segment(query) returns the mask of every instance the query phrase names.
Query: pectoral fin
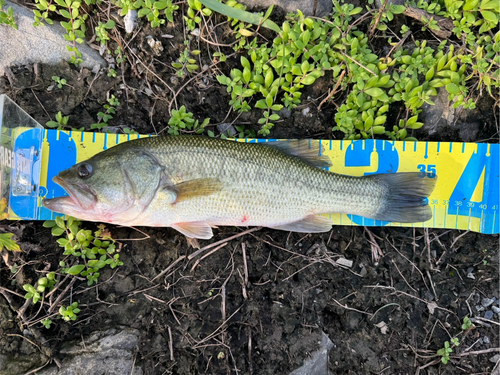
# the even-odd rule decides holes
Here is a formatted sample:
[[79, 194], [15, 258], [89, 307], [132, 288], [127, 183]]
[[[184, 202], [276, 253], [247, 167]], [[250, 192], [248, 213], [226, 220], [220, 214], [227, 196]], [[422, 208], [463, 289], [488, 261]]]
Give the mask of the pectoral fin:
[[215, 193], [221, 190], [222, 186], [221, 182], [215, 178], [205, 178], [201, 179], [197, 179], [183, 182], [173, 185], [164, 185], [163, 189], [167, 190], [172, 197], [172, 204], [202, 196], [207, 196]]
[[204, 239], [208, 239], [212, 238], [213, 234], [211, 226], [204, 222], [188, 222], [184, 223], [177, 223], [170, 226], [183, 234], [187, 237], [192, 238]]
[[328, 218], [323, 216], [317, 215], [313, 215], [305, 218], [299, 221], [294, 222], [278, 226], [274, 226], [271, 228], [280, 230], [297, 232], [306, 233], [315, 233], [328, 232], [332, 228], [333, 222]]

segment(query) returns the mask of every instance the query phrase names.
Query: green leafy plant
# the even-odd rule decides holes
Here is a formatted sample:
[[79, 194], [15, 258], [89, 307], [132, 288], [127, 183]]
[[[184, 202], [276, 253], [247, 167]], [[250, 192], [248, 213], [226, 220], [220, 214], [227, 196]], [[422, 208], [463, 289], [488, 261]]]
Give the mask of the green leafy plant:
[[451, 345], [450, 347], [450, 342], [446, 341], [443, 348], [442, 348], [437, 351], [437, 355], [441, 356], [441, 359], [442, 363], [446, 365], [449, 361], [450, 357], [450, 355], [453, 351], [453, 347], [457, 347], [460, 345], [459, 340], [458, 338], [453, 338], [449, 341], [451, 341]]
[[199, 23], [200, 25], [202, 18], [200, 17], [204, 16], [208, 17], [212, 14], [212, 10], [203, 6], [202, 2], [198, 0], [187, 0], [188, 8], [184, 19], [189, 30], [194, 30]]
[[[23, 284], [23, 289], [27, 292], [25, 295], [25, 299], [32, 299], [33, 304], [35, 304], [42, 298], [40, 292], [41, 294], [41, 291], [30, 284], [25, 284], [24, 286]], [[44, 287], [43, 290], [45, 289]]]
[[50, 319], [48, 318], [41, 320], [42, 325], [47, 329], [50, 329], [51, 325], [54, 322]]
[[150, 0], [118, 0], [116, 4], [121, 10], [121, 15], [124, 16], [131, 10], [138, 10], [138, 16], [147, 18], [153, 28], [159, 27], [159, 26], [164, 24], [166, 20], [173, 23], [173, 13], [180, 8], [177, 4], [173, 4], [171, 0], [160, 0], [156, 1]]
[[108, 30], [112, 30], [115, 26], [115, 22], [113, 20], [109, 20], [105, 23], [99, 21], [98, 25], [95, 28], [96, 40], [102, 45], [106, 45], [107, 43], [110, 39], [108, 32]]
[[63, 116], [60, 110], [56, 115], [56, 121], [50, 121], [46, 122], [46, 126], [50, 128], [57, 128], [57, 130], [63, 130], [68, 127], [69, 116]]
[[14, 11], [12, 7], [8, 7], [4, 9], [3, 8], [6, 2], [5, 0], [0, 0], [0, 24], [5, 24], [10, 26], [17, 30], [18, 28], [17, 24], [14, 17]]
[[74, 302], [69, 306], [67, 307], [61, 306], [59, 310], [59, 314], [61, 315], [63, 320], [68, 321], [75, 320], [77, 319], [77, 315], [81, 310], [77, 307], [79, 306], [78, 302]]
[[193, 118], [193, 113], [187, 112], [184, 105], [178, 110], [172, 110], [172, 115], [168, 123], [169, 126], [168, 133], [174, 135], [179, 135], [180, 132], [192, 132], [198, 134], [204, 133], [204, 129], [209, 123], [209, 118], [206, 118], [200, 125], [199, 121]]
[[[87, 278], [89, 286], [93, 284], [98, 280], [100, 274], [99, 270], [107, 266], [113, 269], [124, 264], [119, 259], [115, 242], [111, 237], [108, 231], [101, 225], [97, 231], [93, 232], [89, 230], [81, 229], [81, 222], [71, 217], [65, 222], [61, 217], [57, 217], [55, 221], [48, 221], [44, 222], [44, 226], [50, 228], [53, 236], [57, 236], [66, 235], [57, 240], [59, 245], [65, 249], [63, 255], [72, 256], [71, 262], [63, 261], [60, 262], [61, 272], [72, 275], [80, 275]], [[82, 259], [84, 264], [75, 262], [78, 258]]]
[[107, 102], [104, 106], [105, 111], [101, 111], [97, 114], [98, 118], [98, 122], [91, 125], [91, 129], [97, 129], [101, 130], [108, 126], [108, 121], [112, 119], [114, 114], [116, 114], [116, 108], [120, 106], [120, 102], [113, 94], [107, 100]]
[[33, 304], [35, 304], [42, 298], [42, 294], [47, 290], [52, 290], [56, 283], [55, 276], [55, 272], [50, 272], [44, 277], [39, 278], [36, 284], [36, 287], [30, 284], [23, 285], [23, 289], [28, 293], [25, 296], [26, 299], [32, 299]]
[[9, 251], [21, 251], [19, 245], [11, 238], [15, 235], [12, 233], [0, 233], [0, 253], [4, 248]]
[[56, 76], [52, 76], [52, 80], [56, 83], [58, 88], [60, 89], [65, 85], [67, 84], [67, 80], [63, 78]]
[[[50, 17], [50, 12], [55, 12], [61, 15], [66, 20], [59, 22], [66, 32], [63, 37], [72, 44], [66, 47], [68, 51], [72, 53], [69, 62], [77, 66], [83, 61], [81, 53], [76, 46], [83, 43], [85, 36], [86, 29], [85, 22], [89, 14], [80, 14], [81, 0], [35, 0], [37, 9], [34, 10], [34, 26], [41, 26], [45, 23], [53, 25], [53, 21]], [[95, 4], [96, 0], [85, 0], [87, 5]]]
[[190, 56], [192, 55], [195, 56], [200, 54], [202, 51], [197, 50], [190, 51], [188, 47], [189, 43], [190, 42], [186, 41], [185, 42], [186, 47], [177, 60], [177, 61], [172, 63], [172, 66], [177, 69], [176, 75], [181, 78], [185, 76], [186, 72], [192, 73], [196, 70], [199, 69], [199, 65], [196, 64], [196, 60]]
[[[377, 30], [384, 31], [388, 29], [387, 22], [393, 21], [395, 15], [400, 14], [404, 12], [406, 7], [403, 5], [398, 5], [394, 4], [388, 0], [382, 0], [381, 3], [382, 3], [378, 11], [373, 13], [374, 15], [370, 24], [372, 27], [376, 27]], [[369, 1], [370, 4], [373, 4], [373, 0]]]
[[[500, 72], [498, 68], [500, 63], [500, 30], [493, 35], [492, 30], [497, 29], [500, 19], [500, 3], [495, 0], [466, 0], [462, 1], [444, 0], [434, 0], [430, 2], [419, 0], [411, 3], [417, 7], [423, 9], [429, 13], [449, 18], [453, 21], [453, 32], [455, 36], [466, 44], [466, 49], [461, 48], [455, 56], [466, 68], [469, 73], [465, 78], [465, 82], [474, 79], [477, 83], [478, 90], [484, 87], [489, 94], [493, 95], [492, 88], [500, 88]], [[446, 87], [450, 95], [463, 96], [464, 92], [461, 88], [453, 86]]]
[[474, 327], [473, 323], [472, 322], [468, 316], [465, 316], [463, 319], [463, 323], [461, 327], [464, 331], [468, 330]]
[[[450, 0], [419, 1], [415, 6], [426, 8], [429, 13], [445, 16], [454, 19], [457, 38], [470, 39], [468, 49], [457, 49], [453, 43], [444, 40], [437, 46], [428, 47], [426, 40], [415, 42], [411, 48], [402, 48], [404, 39], [392, 43], [391, 35], [387, 36], [391, 50], [388, 56], [378, 57], [369, 46], [369, 37], [359, 30], [352, 18], [364, 9], [334, 0], [334, 12], [329, 20], [306, 18], [300, 12], [288, 15], [281, 28], [275, 30], [278, 34], [271, 43], [267, 44], [248, 38], [254, 34], [246, 25], [245, 37], [239, 40], [233, 49], [247, 51], [247, 55], [241, 57], [241, 68], [232, 69], [229, 75], [221, 75], [217, 77], [231, 95], [230, 103], [235, 111], [244, 112], [251, 110], [250, 99], [254, 99], [254, 106], [264, 111], [260, 123], [259, 135], [268, 135], [282, 106], [291, 109], [300, 104], [303, 87], [313, 83], [320, 77], [330, 72], [339, 91], [344, 91], [344, 101], [337, 109], [333, 130], [343, 132], [346, 139], [370, 138], [379, 135], [395, 140], [416, 140], [412, 132], [424, 125], [418, 120], [424, 104], [434, 105], [433, 99], [441, 87], [448, 92], [448, 98], [454, 108], [475, 108], [475, 102], [470, 93], [470, 81], [473, 77], [479, 86], [484, 85], [491, 95], [491, 87], [499, 87], [500, 45], [500, 32], [491, 35], [491, 28], [497, 25], [498, 4], [488, 0], [471, 0], [455, 2]], [[370, 10], [372, 30], [384, 33], [395, 16], [405, 11], [405, 6], [384, 2], [378, 10]], [[392, 124], [387, 124], [389, 109], [395, 105], [406, 108], [405, 113]], [[435, 30], [438, 26], [433, 16], [421, 20], [423, 29]], [[410, 33], [409, 26], [402, 25], [400, 32], [405, 39]], [[226, 56], [220, 51], [213, 54], [223, 62]], [[267, 15], [253, 15], [261, 22], [266, 19]], [[470, 30], [478, 30], [480, 37], [472, 37]], [[238, 19], [247, 21], [246, 12]], [[201, 0], [206, 6], [209, 1]], [[237, 30], [233, 21], [233, 31]]]

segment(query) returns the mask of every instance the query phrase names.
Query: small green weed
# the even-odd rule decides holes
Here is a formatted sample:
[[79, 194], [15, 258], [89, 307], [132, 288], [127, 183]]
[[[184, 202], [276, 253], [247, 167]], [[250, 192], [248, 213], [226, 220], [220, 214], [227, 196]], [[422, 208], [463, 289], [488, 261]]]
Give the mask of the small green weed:
[[209, 118], [206, 118], [200, 125], [199, 121], [193, 118], [193, 113], [187, 112], [184, 105], [178, 110], [172, 110], [172, 115], [169, 120], [168, 125], [171, 127], [168, 129], [168, 133], [174, 135], [179, 135], [180, 132], [190, 132], [194, 133], [199, 134], [203, 133], [205, 128], [209, 123]]
[[437, 351], [437, 355], [441, 356], [441, 359], [442, 363], [446, 365], [449, 361], [450, 359], [450, 355], [453, 351], [453, 347], [457, 347], [460, 345], [459, 340], [458, 338], [453, 338], [449, 341], [451, 341], [451, 345], [450, 347], [450, 342], [446, 341], [443, 348], [442, 348]]
[[196, 60], [190, 56], [192, 55], [195, 56], [200, 54], [202, 51], [196, 50], [190, 51], [188, 47], [189, 43], [190, 42], [186, 41], [185, 42], [186, 47], [177, 60], [177, 61], [172, 63], [172, 66], [177, 69], [176, 75], [182, 78], [185, 76], [186, 72], [191, 73], [198, 69], [199, 69], [199, 65], [196, 64]]
[[463, 323], [461, 327], [463, 331], [469, 330], [470, 329], [475, 327], [471, 321], [468, 316], [465, 316], [463, 319]]
[[132, 9], [138, 10], [138, 16], [147, 18], [153, 28], [159, 27], [159, 26], [164, 24], [166, 20], [173, 23], [173, 15], [175, 11], [179, 9], [178, 5], [169, 0], [160, 0], [156, 1], [150, 0], [118, 0], [116, 4], [121, 10], [121, 15], [124, 16]]
[[120, 101], [112, 94], [107, 100], [107, 104], [104, 105], [105, 112], [101, 111], [97, 114], [98, 118], [98, 122], [91, 125], [91, 129], [97, 129], [101, 130], [105, 129], [108, 125], [108, 121], [112, 119], [114, 114], [116, 114], [116, 108], [120, 106]]
[[115, 26], [115, 22], [113, 20], [109, 20], [109, 21], [105, 23], [101, 22], [98, 23], [98, 26], [95, 27], [96, 40], [102, 45], [106, 45], [107, 43], [110, 39], [108, 32], [108, 30], [112, 30]]
[[[113, 269], [123, 264], [120, 259], [116, 243], [103, 225], [98, 226], [98, 230], [93, 232], [81, 228], [81, 222], [71, 217], [65, 222], [60, 216], [54, 220], [44, 222], [43, 226], [51, 229], [52, 236], [59, 237], [57, 241], [60, 247], [64, 248], [65, 259], [60, 262], [57, 270], [48, 272], [37, 280], [34, 285], [28, 284], [22, 286], [26, 292], [25, 299], [31, 299], [34, 305], [42, 300], [47, 292], [53, 292], [59, 280], [60, 275], [85, 277], [89, 286], [96, 283], [100, 275], [100, 270], [108, 266]], [[61, 306], [59, 310], [60, 317], [66, 321], [76, 320], [79, 312], [78, 302], [73, 302], [69, 307]], [[51, 315], [39, 321], [48, 329], [52, 323]]]
[[39, 278], [36, 284], [35, 283], [36, 287], [30, 284], [23, 284], [23, 288], [27, 293], [25, 296], [26, 299], [32, 299], [33, 304], [35, 304], [42, 298], [42, 294], [47, 290], [52, 290], [56, 283], [55, 276], [56, 276], [55, 272], [50, 272], [44, 277]]
[[[43, 225], [51, 229], [52, 235], [57, 237], [65, 234], [65, 236], [58, 239], [59, 246], [64, 248], [64, 255], [72, 256], [73, 261], [69, 264], [65, 261], [60, 261], [61, 273], [73, 275], [80, 275], [87, 278], [87, 282], [89, 286], [94, 284], [100, 275], [99, 270], [107, 266], [114, 268], [124, 263], [119, 260], [119, 255], [116, 250], [116, 243], [102, 224], [97, 231], [93, 232], [89, 230], [81, 229], [81, 222], [70, 217], [66, 223], [61, 217], [57, 217], [55, 221], [46, 221]], [[81, 258], [83, 263], [75, 263], [74, 258]]]
[[[35, 0], [37, 9], [34, 10], [34, 26], [41, 26], [45, 23], [53, 25], [53, 21], [50, 17], [50, 12], [55, 12], [62, 16], [65, 20], [60, 22], [61, 26], [66, 30], [66, 34], [63, 35], [64, 39], [72, 44], [66, 47], [68, 51], [72, 53], [69, 62], [77, 66], [83, 61], [81, 52], [78, 50], [77, 45], [82, 44], [85, 38], [86, 27], [85, 22], [89, 16], [86, 13], [80, 14], [81, 0]], [[84, 0], [87, 5], [95, 4], [97, 0]]]
[[66, 130], [64, 129], [68, 127], [69, 116], [63, 116], [61, 112], [60, 110], [56, 115], [56, 121], [50, 121], [46, 122], [46, 126], [50, 128], [55, 128], [58, 130]]
[[14, 17], [14, 11], [12, 7], [5, 8], [5, 11], [3, 8], [6, 2], [5, 0], [0, 0], [0, 24], [5, 24], [10, 26], [17, 30], [18, 28], [17, 24]]
[[9, 251], [21, 251], [19, 245], [11, 238], [15, 235], [12, 233], [1, 233], [0, 236], [0, 253], [4, 248]]
[[65, 85], [67, 84], [67, 80], [63, 78], [56, 76], [52, 76], [52, 80], [56, 83], [58, 88], [60, 89]]
[[77, 314], [81, 311], [78, 307], [78, 302], [74, 302], [69, 306], [67, 307], [61, 306], [59, 310], [59, 314], [61, 315], [63, 320], [67, 321], [76, 320], [77, 318]]
[[42, 325], [47, 329], [50, 329], [51, 325], [54, 322], [50, 319], [48, 318], [41, 320]]

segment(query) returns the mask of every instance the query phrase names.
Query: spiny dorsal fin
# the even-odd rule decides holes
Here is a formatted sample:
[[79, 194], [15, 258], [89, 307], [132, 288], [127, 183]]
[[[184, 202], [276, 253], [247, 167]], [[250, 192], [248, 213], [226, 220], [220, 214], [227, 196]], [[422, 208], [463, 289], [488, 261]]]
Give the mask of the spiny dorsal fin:
[[278, 149], [285, 153], [299, 158], [306, 163], [310, 165], [322, 168], [326, 168], [331, 166], [330, 158], [324, 154], [324, 148], [319, 140], [310, 140], [306, 139], [304, 140], [280, 140], [263, 143], [262, 144]]
[[175, 185], [164, 185], [163, 189], [167, 190], [176, 198], [172, 200], [173, 204], [183, 201], [191, 199], [197, 197], [210, 195], [215, 193], [221, 190], [222, 186], [221, 182], [215, 178], [202, 178], [198, 179], [182, 182]]

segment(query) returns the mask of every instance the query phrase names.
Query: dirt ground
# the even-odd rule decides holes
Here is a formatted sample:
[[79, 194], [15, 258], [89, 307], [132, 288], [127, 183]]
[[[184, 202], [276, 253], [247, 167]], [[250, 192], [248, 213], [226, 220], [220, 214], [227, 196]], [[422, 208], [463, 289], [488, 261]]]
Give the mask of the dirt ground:
[[[300, 234], [263, 229], [244, 234], [247, 228], [219, 228], [211, 241], [199, 241], [202, 247], [223, 240], [220, 244], [192, 257], [195, 251], [178, 232], [168, 228], [140, 228], [144, 233], [127, 228], [108, 226], [114, 238], [120, 239], [122, 267], [102, 271], [98, 285], [90, 286], [83, 280], [75, 282], [62, 301], [78, 300], [82, 311], [72, 324], [57, 319], [50, 329], [25, 323], [46, 315], [45, 307], [29, 305], [25, 311], [22, 284], [35, 282], [42, 270], [55, 270], [63, 256], [55, 240], [41, 222], [1, 223], [1, 229], [15, 232], [23, 252], [10, 255], [10, 260], [19, 266], [15, 274], [4, 263], [0, 268], [0, 354], [17, 360], [22, 374], [42, 365], [49, 359], [58, 362], [61, 345], [71, 340], [78, 340], [94, 331], [126, 326], [140, 330], [140, 344], [135, 356], [135, 365], [148, 374], [287, 374], [301, 365], [317, 347], [318, 339], [323, 331], [334, 344], [329, 355], [329, 370], [335, 374], [490, 374], [495, 366], [490, 360], [499, 349], [499, 314], [485, 320], [482, 300], [495, 298], [494, 307], [499, 303], [499, 236], [452, 230], [389, 228], [335, 227], [326, 234]], [[200, 121], [209, 116], [212, 124], [234, 121], [254, 129], [260, 114], [255, 112], [241, 115], [229, 111], [229, 97], [212, 74], [178, 78], [170, 64], [184, 48], [185, 32], [180, 21], [154, 30], [144, 24], [133, 40], [127, 40], [127, 62], [116, 78], [68, 65], [12, 68], [13, 78], [0, 77], [0, 93], [5, 93], [43, 125], [59, 111], [70, 116], [69, 126], [89, 130], [109, 95], [114, 95], [122, 102], [109, 124], [116, 132], [128, 126], [140, 133], [165, 133], [174, 92], [177, 106], [185, 105]], [[332, 83], [324, 77], [303, 93], [304, 102], [273, 129], [272, 138], [339, 138], [340, 134], [332, 133], [335, 105], [329, 102], [319, 113], [317, 107]], [[462, 120], [479, 124], [476, 141], [498, 142], [497, 126], [490, 99], [479, 101], [479, 108]], [[461, 345], [454, 349], [449, 363], [445, 366], [435, 352], [457, 335]], [[442, 141], [461, 141], [458, 130], [445, 129], [431, 138]], [[157, 57], [146, 42], [148, 34], [163, 42], [164, 48]], [[47, 91], [53, 76], [65, 77], [69, 85]], [[474, 328], [465, 330], [461, 328], [465, 315], [474, 318]], [[341, 258], [352, 260], [352, 268], [341, 267], [336, 261]], [[239, 57], [233, 57], [223, 70], [226, 74]], [[206, 56], [201, 54], [202, 64], [211, 65]], [[304, 117], [301, 110], [310, 107], [310, 115]], [[30, 332], [30, 342], [23, 338], [24, 330]], [[422, 131], [418, 139], [431, 139]], [[84, 226], [92, 230], [96, 225], [88, 223]]]

